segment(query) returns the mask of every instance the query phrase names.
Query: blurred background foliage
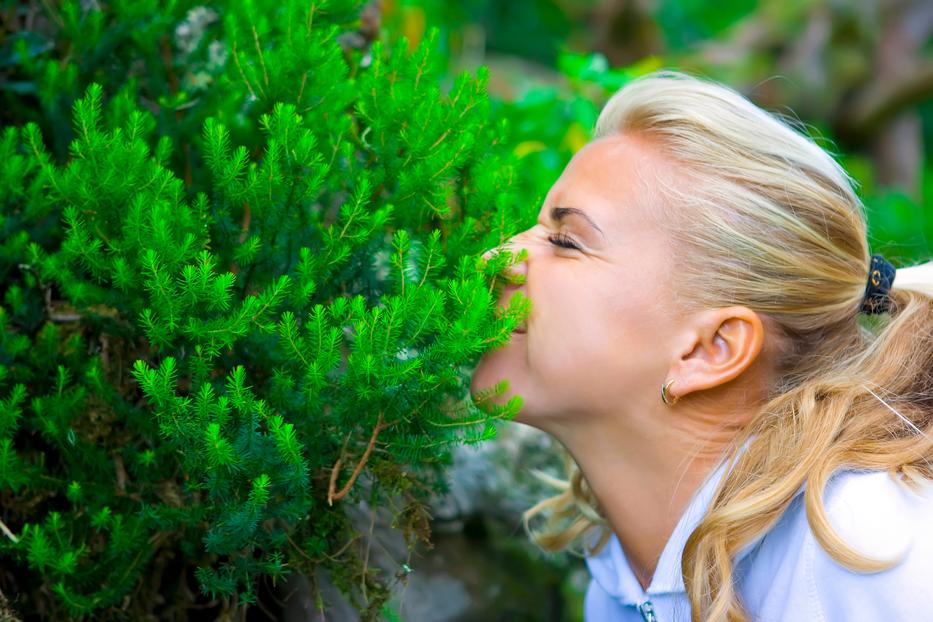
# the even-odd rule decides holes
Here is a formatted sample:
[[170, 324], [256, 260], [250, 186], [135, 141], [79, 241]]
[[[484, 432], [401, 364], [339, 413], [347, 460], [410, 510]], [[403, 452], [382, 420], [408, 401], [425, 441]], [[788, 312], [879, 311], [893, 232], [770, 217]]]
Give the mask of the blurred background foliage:
[[449, 64], [449, 76], [484, 64], [490, 68], [490, 91], [497, 115], [509, 119], [514, 147], [524, 166], [517, 172], [534, 208], [528, 211], [531, 225], [544, 194], [574, 152], [587, 141], [599, 110], [608, 97], [632, 77], [661, 68], [673, 68], [721, 81], [744, 93], [759, 105], [792, 121], [838, 158], [856, 182], [869, 214], [871, 250], [885, 253], [897, 266], [933, 256], [933, 163], [928, 156], [933, 140], [933, 6], [929, 0], [721, 0], [515, 0], [506, 3], [489, 0], [382, 0], [382, 18], [388, 38], [405, 37], [413, 48], [432, 27], [440, 30], [438, 41]]

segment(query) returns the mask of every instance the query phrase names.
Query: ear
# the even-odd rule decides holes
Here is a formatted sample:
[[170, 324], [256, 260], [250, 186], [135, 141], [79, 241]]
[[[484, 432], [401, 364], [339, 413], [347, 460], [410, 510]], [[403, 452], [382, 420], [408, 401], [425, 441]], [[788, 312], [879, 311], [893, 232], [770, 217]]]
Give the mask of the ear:
[[764, 338], [764, 327], [759, 315], [747, 307], [734, 306], [703, 311], [697, 316], [685, 334], [685, 344], [678, 359], [669, 371], [667, 378], [675, 381], [669, 392], [674, 396], [683, 396], [690, 393], [723, 385], [743, 373], [757, 358], [763, 346]]

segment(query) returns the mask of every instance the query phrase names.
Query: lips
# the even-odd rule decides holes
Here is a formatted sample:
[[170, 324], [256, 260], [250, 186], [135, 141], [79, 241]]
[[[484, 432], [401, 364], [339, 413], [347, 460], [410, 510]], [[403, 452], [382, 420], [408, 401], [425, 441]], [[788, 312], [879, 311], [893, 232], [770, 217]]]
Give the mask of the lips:
[[521, 334], [525, 334], [527, 331], [527, 326], [523, 325], [514, 330], [513, 333]]

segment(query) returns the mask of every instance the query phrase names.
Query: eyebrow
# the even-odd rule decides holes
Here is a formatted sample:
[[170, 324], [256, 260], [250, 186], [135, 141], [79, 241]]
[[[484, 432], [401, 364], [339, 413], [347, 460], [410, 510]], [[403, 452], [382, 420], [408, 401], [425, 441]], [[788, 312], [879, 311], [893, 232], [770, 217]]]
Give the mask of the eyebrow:
[[570, 207], [553, 207], [550, 216], [553, 222], [560, 223], [566, 216], [575, 215], [582, 218], [605, 238], [605, 234], [600, 228], [586, 213], [579, 209]]

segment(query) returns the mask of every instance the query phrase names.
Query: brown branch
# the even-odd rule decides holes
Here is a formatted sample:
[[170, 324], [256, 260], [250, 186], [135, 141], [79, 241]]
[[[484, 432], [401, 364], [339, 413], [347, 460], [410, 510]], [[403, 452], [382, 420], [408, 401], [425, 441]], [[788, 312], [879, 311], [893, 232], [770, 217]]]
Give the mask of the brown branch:
[[343, 459], [342, 457], [337, 460], [332, 470], [330, 480], [328, 491], [328, 505], [332, 506], [334, 500], [339, 500], [346, 496], [361, 473], [374, 447], [379, 434], [387, 426], [384, 422], [384, 413], [380, 412], [379, 417], [366, 449], [348, 481], [340, 491], [335, 492], [337, 478]]
[[116, 480], [117, 496], [126, 496], [126, 483], [128, 478], [122, 458], [119, 453], [114, 452], [113, 457], [116, 474]]
[[164, 35], [159, 39], [159, 44], [161, 56], [166, 72], [168, 79], [170, 92], [174, 95], [179, 89], [179, 80], [174, 70], [171, 46], [168, 36]]
[[[356, 535], [348, 541], [337, 551], [332, 555], [322, 551], [322, 555], [333, 562], [339, 563], [339, 556], [351, 545], [361, 537], [360, 535]], [[294, 541], [288, 533], [286, 533], [286, 538], [292, 545], [299, 554], [309, 561], [317, 565], [321, 560], [312, 558]]]

